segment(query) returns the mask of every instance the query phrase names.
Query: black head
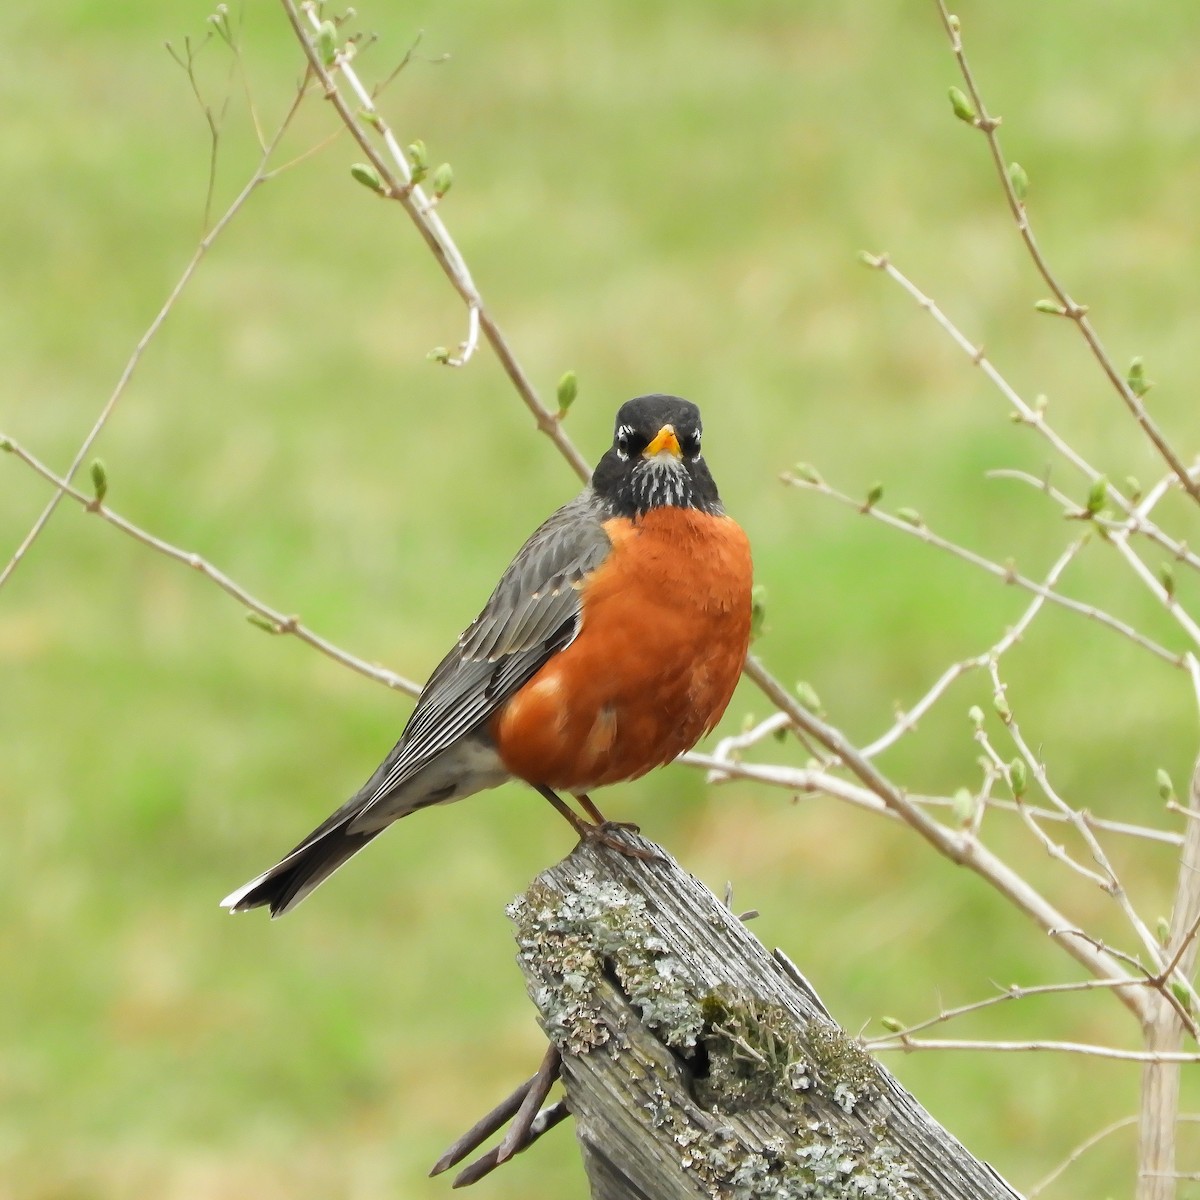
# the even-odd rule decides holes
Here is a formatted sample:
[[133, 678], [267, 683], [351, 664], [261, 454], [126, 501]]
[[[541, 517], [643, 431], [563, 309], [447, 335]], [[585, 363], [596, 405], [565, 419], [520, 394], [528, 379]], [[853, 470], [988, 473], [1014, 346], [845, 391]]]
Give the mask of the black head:
[[631, 399], [617, 412], [613, 445], [597, 465], [592, 480], [593, 489], [614, 515], [637, 517], [656, 507], [668, 506], [692, 508], [711, 513], [723, 512], [716, 486], [701, 455], [702, 422], [698, 406], [676, 396], [656, 394]]

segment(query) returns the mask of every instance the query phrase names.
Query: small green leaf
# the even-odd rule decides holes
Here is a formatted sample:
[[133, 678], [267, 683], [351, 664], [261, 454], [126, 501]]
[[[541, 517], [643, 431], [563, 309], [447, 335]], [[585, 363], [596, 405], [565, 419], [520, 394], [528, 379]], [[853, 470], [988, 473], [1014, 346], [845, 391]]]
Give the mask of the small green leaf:
[[450, 355], [448, 350], [444, 347], [438, 346], [429, 351], [426, 356], [427, 360], [445, 364], [449, 362]]
[[94, 490], [95, 503], [100, 505], [104, 501], [108, 488], [108, 481], [106, 469], [102, 460], [98, 458], [91, 463], [90, 472]]
[[420, 183], [428, 173], [428, 167], [426, 147], [422, 140], [417, 139], [406, 148], [406, 155], [410, 165], [412, 181], [415, 184]]
[[882, 497], [884, 492], [883, 484], [880, 482], [875, 482], [868, 490], [864, 508], [864, 511], [868, 511], [876, 505]]
[[922, 519], [919, 512], [912, 508], [904, 507], [896, 510], [895, 514], [897, 518], [915, 527], [920, 527], [923, 523]]
[[1165, 916], [1160, 915], [1156, 921], [1156, 935], [1161, 946], [1165, 947], [1170, 943], [1171, 931], [1170, 923]]
[[246, 613], [246, 619], [249, 623], [266, 632], [272, 634], [278, 634], [280, 630], [277, 623], [258, 613], [252, 611]]
[[823, 484], [823, 480], [819, 473], [813, 465], [805, 462], [798, 462], [793, 469], [793, 475], [799, 480], [803, 482], [815, 485], [819, 485]]
[[1170, 801], [1174, 799], [1176, 794], [1174, 789], [1172, 780], [1168, 772], [1162, 768], [1158, 768], [1156, 772], [1156, 781], [1160, 798], [1165, 801]]
[[382, 119], [379, 113], [375, 110], [364, 108], [359, 108], [357, 116], [365, 123], [378, 130], [382, 128]]
[[319, 56], [324, 66], [328, 68], [334, 64], [337, 56], [337, 30], [335, 25], [332, 21], [326, 20], [321, 23], [316, 35], [316, 44]]
[[10, 453], [14, 451], [14, 444], [11, 439], [6, 436], [0, 436], [0, 451]]
[[556, 392], [560, 415], [564, 415], [568, 412], [578, 395], [578, 384], [576, 372], [568, 369], [560, 378], [557, 385]]
[[1150, 389], [1154, 386], [1152, 381], [1146, 378], [1142, 356], [1137, 356], [1132, 359], [1127, 378], [1127, 383], [1131, 391], [1140, 398], [1145, 396]]
[[1010, 723], [1012, 718], [1011, 709], [1004, 693], [1000, 692], [993, 697], [993, 706], [996, 712], [1001, 718], [1006, 725]]
[[963, 122], [974, 125], [977, 120], [977, 113], [965, 94], [958, 88], [952, 85], [947, 92], [955, 116]]
[[1168, 598], [1173, 598], [1175, 594], [1176, 586], [1174, 571], [1170, 563], [1164, 562], [1159, 566], [1157, 574], [1158, 579]]
[[1089, 490], [1086, 502], [1086, 510], [1088, 514], [1094, 516], [1101, 512], [1107, 500], [1108, 488], [1108, 482], [1106, 477], [1101, 474], [1092, 484]]
[[822, 713], [823, 707], [819, 695], [814, 687], [806, 681], [798, 681], [795, 686], [797, 696], [803, 706], [813, 712]]
[[453, 172], [449, 163], [442, 163], [434, 171], [431, 180], [431, 187], [435, 198], [440, 200], [450, 189], [453, 183]]
[[1028, 177], [1026, 172], [1020, 164], [1014, 161], [1008, 166], [1008, 178], [1014, 194], [1019, 201], [1024, 203], [1028, 190]]
[[766, 589], [764, 585], [755, 584], [751, 592], [751, 629], [750, 636], [752, 641], [757, 640], [766, 632]]
[[365, 163], [353, 163], [350, 168], [350, 173], [357, 182], [380, 195], [384, 194], [384, 188], [381, 178], [373, 166]]
[[1136, 477], [1130, 475], [1125, 477], [1124, 483], [1129, 495], [1130, 501], [1135, 503], [1142, 498], [1142, 490], [1140, 482]]
[[981, 729], [985, 720], [983, 710], [977, 705], [972, 705], [968, 711], [968, 718], [976, 729]]
[[956, 790], [952, 798], [952, 810], [955, 818], [959, 825], [964, 827], [969, 824], [974, 816], [977, 806], [976, 798], [970, 790], [964, 787]]
[[1008, 780], [1013, 793], [1014, 797], [1019, 798], [1023, 796], [1027, 790], [1028, 784], [1028, 776], [1025, 762], [1020, 758], [1012, 760], [1008, 768]]
[[1053, 300], [1049, 299], [1040, 299], [1035, 302], [1034, 307], [1036, 311], [1053, 315], [1066, 316], [1066, 311], [1060, 304]]
[[1191, 1010], [1191, 998], [1187, 988], [1184, 984], [1177, 980], [1171, 981], [1171, 991], [1175, 998], [1180, 1004], [1184, 1011], [1192, 1015]]
[[858, 255], [859, 261], [870, 268], [879, 269], [883, 264], [884, 260], [882, 256], [874, 254], [865, 250], [859, 250]]
[[896, 1018], [889, 1016], [884, 1016], [880, 1018], [880, 1024], [886, 1029], [891, 1032], [900, 1032], [905, 1028], [904, 1024]]

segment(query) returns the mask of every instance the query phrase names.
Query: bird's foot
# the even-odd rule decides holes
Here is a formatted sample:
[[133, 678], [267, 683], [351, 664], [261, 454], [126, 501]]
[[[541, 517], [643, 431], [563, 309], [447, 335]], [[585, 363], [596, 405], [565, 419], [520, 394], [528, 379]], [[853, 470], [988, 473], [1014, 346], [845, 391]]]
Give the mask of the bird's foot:
[[629, 822], [616, 822], [606, 820], [598, 824], [585, 826], [581, 831], [581, 842], [593, 841], [628, 857], [646, 861], [666, 861], [663, 855], [653, 849], [644, 848], [633, 844], [620, 834], [627, 832], [639, 833], [639, 826]]

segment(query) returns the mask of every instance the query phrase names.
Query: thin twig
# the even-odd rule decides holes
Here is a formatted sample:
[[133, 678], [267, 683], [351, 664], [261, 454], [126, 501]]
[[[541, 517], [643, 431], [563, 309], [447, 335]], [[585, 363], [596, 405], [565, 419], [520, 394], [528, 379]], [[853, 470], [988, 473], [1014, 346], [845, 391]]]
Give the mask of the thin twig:
[[196, 553], [186, 551], [163, 540], [123, 517], [104, 504], [88, 497], [54, 473], [20, 444], [0, 433], [0, 449], [10, 452], [58, 489], [58, 494], [75, 500], [86, 512], [94, 514], [154, 551], [187, 566], [208, 578], [252, 613], [264, 621], [266, 632], [291, 635], [335, 661], [394, 689], [415, 697], [421, 691], [418, 684], [379, 665], [366, 662], [316, 634], [302, 623], [296, 615], [288, 615], [263, 603], [223, 572]]
[[1184, 655], [1169, 650], [1113, 615], [1088, 603], [1068, 597], [1023, 575], [1010, 566], [1004, 566], [934, 533], [924, 521], [915, 523], [883, 511], [876, 505], [868, 505], [832, 487], [822, 479], [804, 478], [786, 472], [781, 478], [790, 486], [813, 491], [833, 499], [910, 536], [963, 560], [1010, 585], [1018, 587], [1112, 630], [1175, 667], [1184, 667]]
[[[1135, 534], [1143, 535], [1157, 544], [1176, 561], [1200, 572], [1200, 556], [1189, 549], [1186, 543], [1170, 536], [1156, 524], [1145, 518], [1167, 489], [1159, 485], [1132, 507], [1125, 519], [1107, 519], [1103, 513], [1087, 514], [1089, 519], [1112, 540]], [[1052, 498], [1069, 518], [1081, 518], [1085, 510], [1069, 496], [1051, 484], [1047, 476], [1039, 477], [1018, 469], [1001, 468], [986, 471], [988, 479], [1013, 479], [1028, 485]], [[1165, 482], [1174, 482], [1174, 476], [1166, 476]]]
[[[294, 0], [280, 0], [315, 75], [339, 117], [378, 174], [383, 195], [400, 203], [451, 283], [468, 308], [469, 332], [453, 365], [462, 365], [474, 347], [475, 330], [482, 330], [504, 370], [542, 432], [549, 437], [583, 482], [590, 478], [590, 467], [568, 437], [556, 416], [543, 403], [487, 307], [462, 255], [429, 197], [414, 180], [406, 155], [374, 103], [372, 93], [364, 87], [345, 54], [339, 50], [327, 68]], [[334, 74], [342, 75], [363, 112], [370, 114], [371, 124], [364, 123], [340, 91]], [[322, 21], [312, 3], [302, 4], [311, 30], [318, 30]], [[383, 142], [383, 151], [375, 144], [373, 129]]]
[[997, 1041], [982, 1039], [924, 1039], [897, 1037], [887, 1041], [872, 1042], [871, 1048], [873, 1053], [900, 1051], [934, 1051], [1021, 1052], [1046, 1052], [1076, 1054], [1115, 1060], [1148, 1063], [1200, 1063], [1200, 1052], [1158, 1052], [1118, 1048], [1095, 1044], [1053, 1040]]
[[[798, 726], [833, 753], [887, 807], [899, 816], [920, 836], [951, 861], [970, 868], [1056, 940], [1095, 977], [1117, 980], [1129, 978], [1116, 957], [1104, 949], [1062, 933], [1068, 923], [1049, 901], [1005, 862], [974, 838], [951, 829], [930, 817], [900, 788], [880, 772], [873, 763], [865, 759], [840, 731], [826, 723], [799, 704], [785, 687], [752, 655], [748, 658], [745, 671], [780, 709], [788, 714]], [[1147, 1013], [1146, 997], [1136, 989], [1118, 989], [1116, 995], [1141, 1020]]]
[[[71, 482], [124, 394], [142, 357], [213, 244], [255, 191], [267, 178], [266, 166], [274, 150], [286, 132], [307, 92], [308, 78], [306, 74], [252, 175], [225, 212], [200, 241], [187, 265], [158, 312], [135, 346], [112, 392], [62, 477], [63, 483]], [[4, 586], [48, 523], [65, 493], [61, 488], [53, 495], [0, 574], [0, 587]]]
[[1024, 203], [1014, 188], [998, 136], [999, 118], [990, 115], [965, 54], [958, 19], [951, 17], [944, 0], [935, 0], [961, 74], [977, 115], [973, 123], [984, 135], [1008, 206], [1022, 240], [1036, 268], [1062, 309], [1062, 313], [1076, 325], [1093, 356], [1134, 419], [1193, 500], [1200, 502], [1200, 488], [1149, 415], [1141, 399], [1114, 365], [1087, 315], [1087, 307], [1076, 303], [1050, 267], [1034, 235]]
[[1121, 980], [1103, 979], [1092, 979], [1052, 984], [1025, 986], [1013, 985], [996, 995], [949, 1009], [942, 1008], [936, 1015], [903, 1028], [891, 1030], [889, 1034], [861, 1039], [864, 1046], [872, 1050], [879, 1043], [911, 1038], [913, 1034], [992, 1007], [1031, 997], [1128, 987], [1152, 987], [1151, 980], [1129, 978]]

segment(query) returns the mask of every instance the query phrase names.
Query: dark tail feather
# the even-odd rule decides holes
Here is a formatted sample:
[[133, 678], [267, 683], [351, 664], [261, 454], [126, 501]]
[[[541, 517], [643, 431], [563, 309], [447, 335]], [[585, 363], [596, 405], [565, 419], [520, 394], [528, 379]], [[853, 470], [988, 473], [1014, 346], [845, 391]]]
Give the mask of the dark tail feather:
[[322, 831], [318, 831], [274, 866], [222, 900], [221, 905], [234, 913], [269, 905], [272, 918], [283, 915], [298, 903], [346, 861], [377, 836], [381, 829], [360, 833], [346, 832], [354, 816], [348, 814], [343, 820]]

